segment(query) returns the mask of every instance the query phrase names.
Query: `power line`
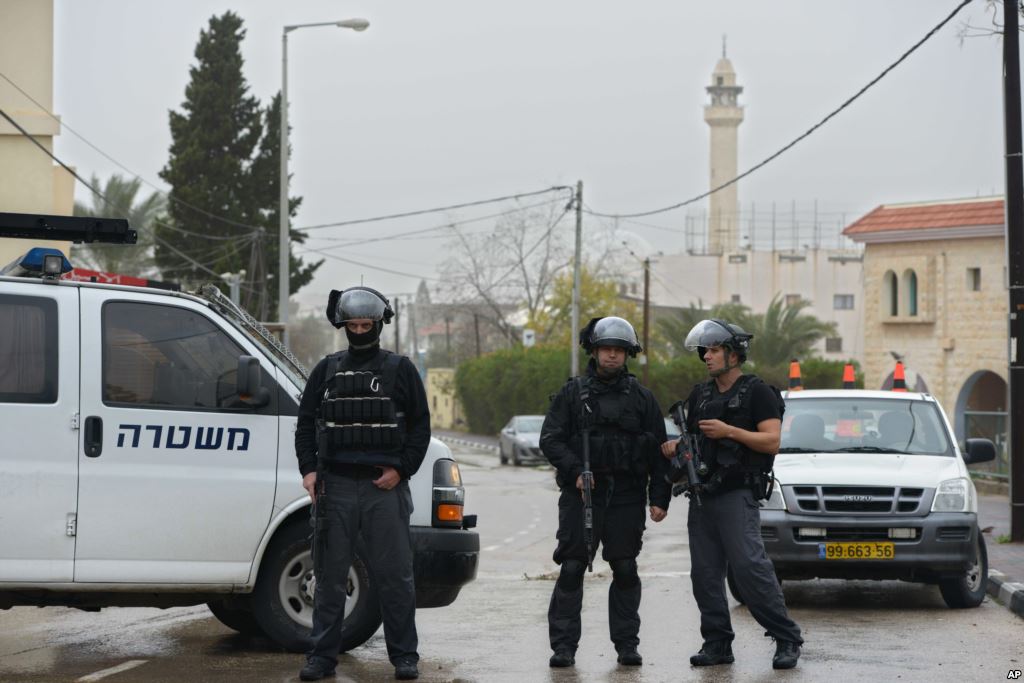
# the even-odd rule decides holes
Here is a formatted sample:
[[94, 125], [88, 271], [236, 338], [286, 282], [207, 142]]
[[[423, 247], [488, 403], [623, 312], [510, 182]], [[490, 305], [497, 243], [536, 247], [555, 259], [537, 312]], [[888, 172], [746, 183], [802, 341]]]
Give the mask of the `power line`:
[[377, 242], [394, 240], [400, 238], [436, 231], [452, 229], [457, 226], [505, 216], [535, 208], [548, 205], [560, 200], [549, 200], [508, 210], [502, 212], [474, 218], [450, 222], [440, 225], [386, 236], [371, 238], [347, 238], [310, 236], [310, 239], [319, 239], [331, 241], [343, 241], [343, 244], [323, 248], [324, 250], [341, 248]]
[[653, 215], [677, 209], [696, 202], [732, 185], [763, 167], [809, 136], [849, 106], [919, 48], [958, 14], [972, 0], [962, 0], [952, 12], [877, 76], [839, 106], [802, 134], [762, 161], [730, 180], [710, 190], [684, 201], [666, 207], [642, 212], [615, 214], [600, 213], [588, 210], [589, 214], [600, 217], [613, 218], [635, 218]]
[[442, 282], [440, 278], [426, 276], [394, 270], [382, 267], [371, 265], [365, 262], [343, 257], [317, 249], [302, 245], [300, 248], [305, 252], [310, 252], [319, 254], [325, 257], [378, 271], [401, 276], [437, 282]]
[[297, 231], [305, 231], [383, 221], [459, 209], [524, 198], [559, 191], [572, 191], [569, 186], [553, 186], [546, 189], [463, 203], [433, 208], [373, 217], [336, 222], [296, 228]]

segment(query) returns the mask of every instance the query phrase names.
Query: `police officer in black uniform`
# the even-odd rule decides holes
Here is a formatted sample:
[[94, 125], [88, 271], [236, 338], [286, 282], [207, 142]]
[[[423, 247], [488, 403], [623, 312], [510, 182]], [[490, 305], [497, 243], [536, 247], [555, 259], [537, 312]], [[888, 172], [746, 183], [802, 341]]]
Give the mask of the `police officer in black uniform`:
[[593, 542], [602, 544], [602, 555], [612, 568], [613, 578], [609, 591], [609, 630], [621, 665], [640, 666], [639, 642], [641, 586], [636, 564], [645, 527], [645, 504], [650, 500], [650, 518], [657, 523], [666, 517], [671, 490], [664, 477], [669, 465], [657, 452], [666, 435], [663, 415], [654, 396], [626, 368], [626, 355], [635, 356], [641, 349], [632, 325], [620, 317], [594, 318], [580, 334], [581, 345], [592, 356], [582, 377], [573, 378], [554, 396], [542, 428], [540, 443], [543, 453], [556, 469], [560, 489], [557, 545], [553, 560], [562, 566], [550, 600], [548, 615], [552, 667], [572, 667], [580, 638], [584, 573], [590, 560], [585, 546], [582, 492], [582, 430], [589, 427], [591, 467], [595, 480], [593, 491]]
[[[687, 400], [687, 430], [696, 436], [701, 457], [710, 470], [703, 479], [700, 506], [691, 498], [688, 521], [692, 587], [701, 615], [702, 649], [689, 660], [696, 667], [734, 662], [731, 643], [734, 638], [725, 591], [727, 566], [752, 615], [777, 643], [772, 667], [783, 670], [796, 666], [803, 641], [799, 627], [790, 619], [771, 561], [766, 554], [760, 534], [759, 500], [770, 496], [772, 462], [779, 447], [784, 404], [778, 390], [753, 375], [741, 373], [752, 335], [733, 324], [714, 319], [701, 321], [688, 334], [684, 347], [697, 351], [708, 370], [711, 379], [694, 387]], [[663, 444], [663, 455], [673, 457], [676, 440]]]
[[295, 441], [302, 482], [314, 502], [315, 528], [313, 554], [316, 581], [311, 649], [299, 677], [304, 681], [333, 676], [341, 644], [348, 578], [358, 539], [364, 542], [369, 573], [379, 599], [388, 654], [398, 679], [418, 678], [413, 559], [409, 528], [412, 501], [408, 481], [422, 463], [431, 438], [428, 404], [419, 373], [408, 358], [380, 349], [381, 330], [394, 315], [387, 298], [369, 287], [357, 287], [331, 292], [326, 316], [336, 328], [345, 328], [349, 349], [326, 357], [312, 370], [300, 402]]

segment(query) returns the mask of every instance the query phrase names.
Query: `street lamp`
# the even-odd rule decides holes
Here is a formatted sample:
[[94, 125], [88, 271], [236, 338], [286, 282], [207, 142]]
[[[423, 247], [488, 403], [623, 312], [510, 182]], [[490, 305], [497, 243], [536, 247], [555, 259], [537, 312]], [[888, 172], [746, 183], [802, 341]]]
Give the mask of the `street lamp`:
[[287, 324], [289, 315], [288, 306], [290, 283], [289, 212], [288, 199], [288, 116], [287, 83], [287, 50], [289, 33], [302, 28], [328, 26], [351, 29], [360, 32], [369, 28], [369, 22], [361, 17], [337, 21], [291, 25], [283, 27], [282, 42], [282, 78], [280, 124], [280, 194], [279, 223], [280, 227], [279, 248], [279, 320], [282, 325], [284, 343], [288, 342]]

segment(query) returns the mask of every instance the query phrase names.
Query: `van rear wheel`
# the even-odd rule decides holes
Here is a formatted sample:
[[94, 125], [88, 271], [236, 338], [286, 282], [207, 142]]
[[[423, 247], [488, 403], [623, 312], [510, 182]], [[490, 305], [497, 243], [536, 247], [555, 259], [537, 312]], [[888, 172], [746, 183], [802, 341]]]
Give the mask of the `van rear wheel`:
[[[286, 649], [295, 652], [307, 652], [311, 645], [310, 637], [316, 581], [314, 574], [307, 526], [303, 521], [287, 525], [278, 531], [264, 555], [252, 599], [254, 617], [266, 635]], [[357, 548], [356, 557], [349, 572], [341, 648], [342, 652], [358, 647], [367, 641], [381, 625], [378, 597], [362, 557], [361, 549]]]
[[939, 581], [939, 588], [942, 596], [948, 607], [953, 608], [968, 608], [980, 606], [984, 600], [987, 588], [988, 573], [987, 550], [980, 530], [976, 530], [976, 551], [974, 560], [971, 565], [962, 576], [950, 579], [943, 579]]

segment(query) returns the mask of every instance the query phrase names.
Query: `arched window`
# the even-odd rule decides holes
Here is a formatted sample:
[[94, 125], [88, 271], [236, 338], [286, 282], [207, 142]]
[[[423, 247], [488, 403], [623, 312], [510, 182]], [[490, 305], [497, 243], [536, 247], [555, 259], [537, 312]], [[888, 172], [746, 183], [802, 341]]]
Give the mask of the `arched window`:
[[884, 315], [894, 317], [898, 315], [898, 283], [896, 274], [891, 270], [886, 272], [883, 278], [882, 308]]
[[903, 285], [905, 300], [905, 311], [908, 316], [918, 316], [918, 280], [915, 270], [909, 269], [903, 273]]

